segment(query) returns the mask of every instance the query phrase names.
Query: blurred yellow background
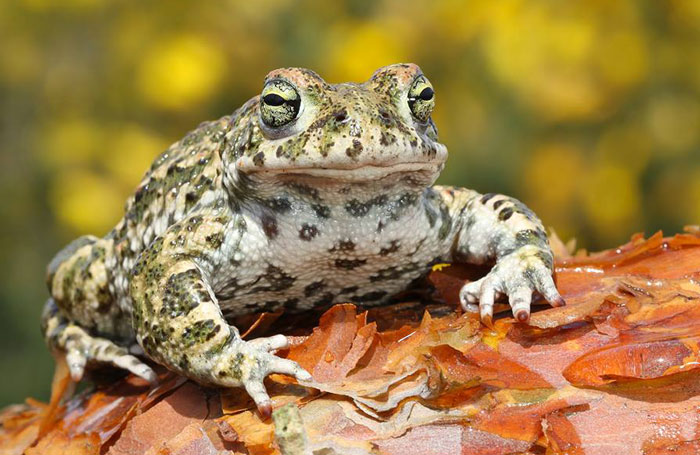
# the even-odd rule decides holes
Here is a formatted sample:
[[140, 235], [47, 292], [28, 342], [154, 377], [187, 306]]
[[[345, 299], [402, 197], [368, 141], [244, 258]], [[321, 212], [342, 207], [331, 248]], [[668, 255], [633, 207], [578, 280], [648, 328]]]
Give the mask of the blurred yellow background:
[[435, 87], [438, 99], [434, 117], [451, 157], [440, 182], [513, 195], [523, 200], [565, 239], [575, 236], [581, 246], [594, 250], [618, 245], [636, 231], [672, 233], [700, 218], [700, 0], [596, 0], [586, 1], [506, 0], [252, 1], [4, 0], [0, 5], [0, 351], [0, 405], [20, 401], [28, 394], [46, 400], [53, 363], [38, 333], [39, 316], [45, 297], [44, 266], [61, 246], [82, 233], [105, 234], [120, 217], [123, 204], [154, 156], [203, 120], [227, 115], [260, 90], [266, 72], [286, 65], [312, 68], [330, 82], [365, 81], [379, 66], [402, 61], [418, 62]]

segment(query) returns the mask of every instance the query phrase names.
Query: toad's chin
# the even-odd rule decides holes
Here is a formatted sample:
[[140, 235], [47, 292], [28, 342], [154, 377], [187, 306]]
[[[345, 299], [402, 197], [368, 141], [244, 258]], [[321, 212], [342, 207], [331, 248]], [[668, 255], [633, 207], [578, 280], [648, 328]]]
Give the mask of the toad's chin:
[[299, 179], [329, 180], [339, 182], [359, 182], [381, 180], [394, 176], [403, 176], [412, 175], [425, 177], [431, 180], [439, 174], [443, 167], [441, 163], [404, 162], [385, 166], [373, 165], [362, 165], [355, 167], [335, 168], [305, 167], [282, 169], [253, 169], [246, 171], [238, 169], [253, 178], [264, 179], [294, 180]]

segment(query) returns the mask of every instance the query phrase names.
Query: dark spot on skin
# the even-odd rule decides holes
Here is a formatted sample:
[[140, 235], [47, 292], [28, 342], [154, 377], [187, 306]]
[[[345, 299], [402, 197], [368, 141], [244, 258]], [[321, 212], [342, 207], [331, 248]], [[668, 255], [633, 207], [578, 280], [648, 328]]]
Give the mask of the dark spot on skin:
[[542, 250], [540, 250], [535, 253], [535, 256], [543, 262], [549, 270], [553, 270], [553, 258], [551, 254], [546, 251]]
[[185, 371], [189, 369], [190, 367], [190, 363], [187, 355], [185, 354], [184, 353], [178, 362], [178, 366], [181, 370]]
[[231, 364], [227, 372], [230, 376], [236, 379], [240, 379], [243, 375], [242, 370], [242, 366], [246, 359], [246, 356], [242, 353], [237, 353], [232, 360]]
[[400, 242], [397, 240], [392, 240], [389, 245], [388, 247], [382, 247], [380, 250], [379, 254], [382, 256], [386, 256], [399, 250], [400, 246]]
[[258, 152], [253, 158], [253, 163], [257, 166], [263, 166], [265, 161], [265, 157], [263, 152]]
[[202, 222], [203, 221], [203, 217], [199, 216], [193, 216], [187, 220], [186, 226], [186, 230], [189, 232], [193, 232]]
[[396, 137], [394, 134], [384, 131], [381, 132], [380, 140], [380, 144], [384, 146], [387, 146], [392, 144], [396, 142]]
[[412, 205], [417, 201], [418, 197], [416, 194], [412, 193], [405, 193], [401, 195], [397, 201], [397, 205], [400, 207], [404, 207]]
[[216, 293], [216, 298], [220, 301], [224, 301], [229, 300], [235, 297], [238, 291], [245, 288], [245, 285], [240, 284], [236, 278], [232, 277], [227, 280]]
[[388, 201], [387, 195], [379, 195], [365, 202], [361, 202], [357, 199], [353, 199], [349, 201], [345, 204], [345, 210], [351, 215], [355, 217], [362, 217], [368, 214], [373, 206], [381, 206], [385, 205]]
[[354, 159], [358, 157], [361, 153], [363, 150], [363, 146], [361, 142], [357, 139], [353, 139], [352, 143], [352, 147], [348, 147], [346, 150], [346, 155]]
[[335, 266], [342, 269], [351, 270], [361, 266], [367, 263], [367, 259], [335, 259]]
[[276, 150], [276, 157], [279, 158], [283, 155], [284, 151], [282, 146], [278, 146], [278, 148]]
[[387, 291], [373, 291], [362, 295], [356, 296], [352, 296], [350, 299], [359, 303], [363, 303], [380, 300], [387, 295]]
[[323, 157], [327, 157], [329, 153], [331, 148], [336, 144], [333, 140], [322, 145], [320, 149], [320, 152]]
[[424, 211], [429, 225], [432, 229], [435, 225], [437, 220], [438, 215], [435, 211], [432, 204], [426, 203], [424, 205]]
[[353, 241], [349, 240], [345, 239], [347, 240], [342, 240], [340, 241], [335, 245], [329, 249], [329, 252], [348, 251], [352, 251], [355, 249], [356, 245]]
[[264, 214], [261, 218], [262, 227], [265, 234], [269, 239], [274, 239], [278, 234], [278, 228], [277, 221], [275, 217], [268, 214]]
[[327, 206], [319, 204], [312, 204], [311, 207], [319, 218], [321, 218], [325, 219], [329, 218], [331, 213], [331, 209]]
[[450, 232], [452, 228], [452, 218], [450, 217], [449, 210], [446, 204], [442, 203], [440, 207], [440, 212], [441, 224], [438, 233], [438, 239], [442, 240], [446, 239]]
[[262, 276], [258, 279], [262, 282], [266, 282], [269, 284], [263, 285], [263, 284], [256, 286], [251, 289], [252, 292], [258, 292], [269, 291], [276, 292], [285, 290], [291, 287], [297, 279], [295, 278], [285, 272], [280, 268], [270, 264], [267, 268], [265, 275]]
[[217, 249], [223, 244], [224, 238], [224, 234], [221, 232], [212, 234], [206, 236], [205, 240], [213, 249]]
[[153, 324], [150, 329], [150, 333], [153, 338], [158, 345], [163, 345], [169, 337], [169, 333], [161, 327], [155, 324]]
[[497, 201], [493, 203], [493, 209], [496, 210], [504, 203], [507, 201], [504, 199], [502, 199]]
[[303, 240], [310, 241], [319, 234], [318, 228], [316, 226], [307, 224], [305, 222], [302, 226], [299, 232], [299, 237]]
[[184, 272], [171, 275], [168, 279], [163, 290], [162, 306], [160, 310], [161, 316], [173, 318], [187, 315], [202, 302], [210, 301], [210, 297], [205, 288], [198, 270], [191, 269]]
[[348, 294], [356, 292], [359, 288], [358, 286], [351, 286], [343, 288], [340, 290], [340, 294]]
[[516, 248], [521, 247], [527, 245], [533, 245], [543, 247], [547, 245], [547, 238], [545, 233], [539, 229], [526, 229], [520, 231], [516, 233]]
[[489, 200], [498, 195], [496, 194], [498, 193], [488, 193], [484, 195], [483, 195], [481, 199], [480, 198], [481, 203], [485, 205]]
[[149, 247], [140, 254], [132, 271], [132, 276], [137, 276], [141, 274], [146, 267], [155, 265], [157, 261], [156, 260], [163, 246], [164, 238], [160, 236], [153, 240], [153, 241]]
[[[214, 218], [213, 221], [221, 225], [224, 225], [230, 221], [230, 217], [221, 215]], [[243, 219], [239, 220], [242, 221], [245, 226], [245, 222]]]
[[185, 347], [189, 348], [196, 344], [200, 344], [210, 340], [218, 333], [221, 327], [215, 323], [212, 319], [210, 319], [197, 321], [190, 326], [184, 329], [182, 336], [182, 342]]
[[278, 198], [273, 198], [266, 201], [268, 206], [273, 210], [278, 213], [284, 213], [288, 212], [291, 208], [291, 203], [288, 198], [282, 197], [276, 197]]
[[334, 294], [329, 292], [330, 293], [325, 293], [321, 298], [314, 302], [313, 306], [326, 306], [332, 304], [334, 299]]
[[193, 192], [188, 192], [185, 197], [187, 206], [188, 205], [192, 205], [197, 199], [197, 194]]
[[299, 195], [304, 196], [317, 201], [321, 201], [319, 190], [308, 185], [303, 184], [299, 183], [289, 183], [288, 186], [297, 192]]
[[322, 281], [317, 281], [307, 285], [304, 289], [304, 296], [309, 297], [317, 293], [322, 289], [326, 287], [326, 284]]
[[346, 203], [345, 208], [347, 212], [356, 217], [361, 217], [366, 215], [369, 211], [371, 207], [370, 205], [364, 204], [357, 200], [358, 199], [354, 199]]
[[514, 210], [510, 207], [506, 207], [500, 211], [498, 215], [498, 219], [501, 221], [505, 221], [509, 219], [512, 215]]
[[537, 275], [536, 270], [535, 268], [531, 266], [526, 266], [522, 273], [528, 283], [534, 284], [537, 283]]
[[374, 275], [370, 276], [370, 281], [374, 282], [398, 279], [404, 275], [405, 271], [398, 267], [393, 266], [385, 269], [380, 270]]
[[513, 205], [513, 209], [515, 213], [519, 213], [531, 221], [535, 221], [536, 217], [534, 213], [526, 206], [521, 202], [515, 199], [510, 198]]

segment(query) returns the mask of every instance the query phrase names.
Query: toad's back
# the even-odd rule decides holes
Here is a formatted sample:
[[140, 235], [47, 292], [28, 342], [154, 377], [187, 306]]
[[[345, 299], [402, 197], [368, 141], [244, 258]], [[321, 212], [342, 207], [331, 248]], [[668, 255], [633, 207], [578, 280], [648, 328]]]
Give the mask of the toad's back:
[[156, 159], [135, 192], [126, 203], [125, 214], [122, 219], [106, 238], [114, 242], [115, 263], [107, 265], [115, 275], [115, 288], [113, 294], [118, 300], [128, 296], [128, 277], [140, 253], [158, 236], [162, 235], [167, 228], [181, 220], [192, 211], [205, 211], [210, 206], [227, 198], [222, 190], [221, 159], [221, 150], [224, 145], [226, 132], [230, 125], [231, 116], [226, 116], [216, 121], [205, 122], [170, 147]]
[[134, 337], [130, 319], [129, 277], [139, 255], [154, 239], [192, 210], [198, 210], [213, 204], [222, 197], [220, 153], [231, 116], [226, 116], [216, 121], [206, 122], [171, 146], [156, 159], [125, 206], [125, 215], [105, 237], [84, 236], [74, 241], [57, 254], [48, 267], [47, 282], [55, 304], [69, 308], [73, 319], [97, 333], [128, 339]]

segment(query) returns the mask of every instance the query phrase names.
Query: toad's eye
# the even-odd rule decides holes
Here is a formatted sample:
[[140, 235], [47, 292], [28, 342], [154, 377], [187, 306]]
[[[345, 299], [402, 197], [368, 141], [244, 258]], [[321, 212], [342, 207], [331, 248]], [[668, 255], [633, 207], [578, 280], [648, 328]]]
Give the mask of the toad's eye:
[[301, 99], [295, 87], [286, 81], [276, 79], [266, 83], [260, 98], [260, 111], [262, 120], [267, 126], [275, 128], [283, 126], [291, 122], [296, 119], [300, 111]]
[[429, 119], [435, 104], [434, 90], [428, 80], [423, 75], [419, 75], [414, 81], [408, 93], [408, 101], [409, 107], [414, 117], [421, 122], [427, 122]]

